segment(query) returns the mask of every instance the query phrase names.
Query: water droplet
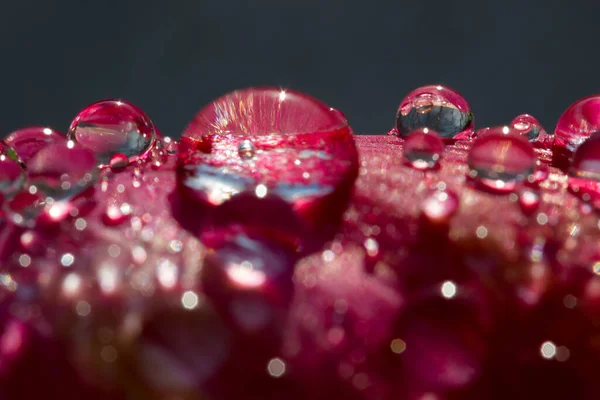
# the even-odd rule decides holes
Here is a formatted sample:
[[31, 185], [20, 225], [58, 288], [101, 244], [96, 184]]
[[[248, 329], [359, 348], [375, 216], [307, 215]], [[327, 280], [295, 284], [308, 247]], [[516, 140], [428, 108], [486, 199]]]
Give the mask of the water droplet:
[[416, 169], [423, 170], [435, 168], [438, 164], [441, 154], [444, 149], [444, 144], [437, 134], [427, 128], [418, 129], [409, 134], [404, 143], [404, 156], [408, 164]]
[[536, 118], [528, 114], [521, 114], [513, 119], [510, 126], [521, 135], [526, 137], [531, 142], [548, 142], [549, 136]]
[[77, 195], [95, 183], [98, 176], [94, 154], [89, 150], [77, 145], [67, 146], [63, 143], [57, 143], [45, 147], [30, 159], [27, 167], [29, 187], [34, 187], [45, 195], [55, 200], [63, 200]]
[[[271, 220], [277, 219], [279, 223], [295, 215], [295, 225], [298, 220], [316, 228], [327, 224], [332, 226], [341, 219], [358, 167], [358, 159], [350, 127], [340, 113], [304, 94], [287, 89], [283, 97], [279, 88], [261, 88], [236, 91], [219, 98], [199, 112], [182, 135], [177, 174], [177, 178], [184, 205], [199, 211], [197, 215], [212, 213], [213, 208], [235, 203], [240, 197], [249, 200], [238, 202], [240, 207], [246, 207], [243, 214], [231, 208], [223, 223], [232, 223], [237, 218], [258, 213], [263, 204], [278, 199], [287, 206], [277, 206], [286, 216], [273, 212]], [[194, 225], [208, 227], [199, 220]], [[332, 192], [337, 192], [340, 196], [331, 196]], [[206, 143], [211, 145], [201, 146], [197, 143]], [[252, 162], [243, 162], [251, 158]]]
[[125, 167], [129, 164], [129, 160], [127, 156], [123, 154], [118, 153], [116, 154], [115, 154], [110, 158], [109, 165], [113, 170], [120, 169]]
[[471, 170], [471, 177], [475, 178], [477, 182], [485, 187], [498, 192], [512, 192], [518, 182], [523, 180], [533, 173], [535, 166], [536, 158], [533, 147], [528, 141], [513, 130], [505, 127], [495, 127], [488, 130], [475, 141], [468, 155], [468, 164]]
[[153, 123], [140, 109], [128, 102], [117, 100], [104, 100], [92, 104], [81, 111], [74, 119], [69, 129], [68, 138], [93, 151], [102, 166], [108, 166], [112, 157], [117, 154], [121, 154], [127, 157], [130, 163], [146, 157], [156, 141]]
[[469, 105], [461, 95], [449, 88], [440, 86], [424, 86], [415, 90], [405, 97], [401, 103], [397, 114], [396, 127], [398, 136], [406, 136], [413, 131], [420, 128], [428, 128], [438, 133], [441, 138], [465, 139], [469, 138], [473, 132], [473, 117]]
[[238, 153], [239, 157], [243, 160], [249, 160], [253, 158], [255, 153], [255, 148], [253, 144], [250, 140], [244, 140], [239, 144], [238, 149]]
[[454, 192], [442, 190], [435, 192], [424, 200], [422, 207], [423, 214], [431, 221], [439, 223], [446, 222], [458, 211], [459, 203], [459, 198]]
[[25, 181], [25, 172], [13, 149], [5, 144], [0, 142], [0, 194], [4, 197], [10, 198], [22, 187]]
[[569, 185], [570, 191], [585, 201], [598, 205], [600, 205], [600, 136], [593, 136], [583, 143], [577, 150], [573, 158], [573, 162], [569, 170]]
[[50, 144], [59, 143], [64, 143], [67, 139], [64, 135], [48, 127], [29, 127], [12, 132], [4, 141], [15, 150], [22, 162], [26, 163], [39, 151]]
[[569, 106], [563, 113], [559, 119], [555, 129], [553, 154], [554, 158], [553, 163], [560, 167], [567, 167], [574, 153], [581, 144], [594, 134], [600, 130], [600, 95], [593, 95], [581, 99]]

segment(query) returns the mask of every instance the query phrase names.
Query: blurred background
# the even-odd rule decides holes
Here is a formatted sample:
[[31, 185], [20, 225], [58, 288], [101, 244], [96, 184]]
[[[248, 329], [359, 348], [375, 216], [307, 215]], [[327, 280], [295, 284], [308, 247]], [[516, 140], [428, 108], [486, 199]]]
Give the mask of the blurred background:
[[128, 100], [143, 108], [165, 135], [178, 136], [195, 112], [216, 97], [234, 89], [255, 85], [279, 85], [304, 91], [343, 111], [357, 133], [383, 133], [393, 126], [398, 103], [411, 90], [424, 84], [441, 83], [456, 89], [467, 98], [475, 114], [476, 127], [504, 124], [520, 113], [534, 114], [550, 132], [564, 109], [576, 99], [600, 91], [598, 36], [600, 1], [529, 0], [471, 1], [427, 1], [259, 0], [250, 2], [137, 0], [93, 2], [89, 1], [7, 0], [0, 3], [0, 134], [29, 125], [48, 125], [65, 132], [75, 114], [87, 104], [103, 98], [116, 97]]

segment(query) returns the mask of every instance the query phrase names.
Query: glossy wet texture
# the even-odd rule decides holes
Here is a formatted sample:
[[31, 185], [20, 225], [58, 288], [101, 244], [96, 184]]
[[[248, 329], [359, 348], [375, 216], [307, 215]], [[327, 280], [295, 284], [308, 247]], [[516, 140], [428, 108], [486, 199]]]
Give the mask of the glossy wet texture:
[[66, 136], [63, 134], [49, 127], [28, 127], [13, 132], [6, 137], [5, 142], [15, 150], [21, 160], [26, 163], [39, 151], [45, 147], [52, 144], [66, 142]]
[[[90, 152], [78, 146], [41, 150], [29, 163], [36, 190], [21, 191], [9, 201], [13, 209], [42, 206], [44, 213], [31, 224], [18, 223], [11, 217], [0, 222], [0, 399], [57, 397], [64, 399], [268, 399], [275, 400], [466, 399], [596, 398], [600, 309], [599, 215], [595, 206], [573, 191], [569, 176], [544, 162], [538, 167], [532, 154], [543, 154], [520, 135], [489, 132], [475, 140], [446, 145], [436, 169], [420, 170], [404, 163], [405, 141], [392, 136], [350, 136], [345, 117], [298, 93], [295, 119], [308, 109], [315, 118], [266, 135], [239, 133], [250, 126], [219, 122], [224, 133], [209, 133], [205, 117], [217, 109], [238, 117], [243, 110], [233, 106], [251, 104], [246, 95], [219, 100], [191, 124], [181, 144], [165, 140], [145, 161], [102, 169], [87, 185], [78, 186], [94, 166]], [[309, 220], [322, 223], [280, 191], [278, 184], [303, 184], [305, 172], [337, 190], [344, 181], [352, 191], [325, 208], [341, 214], [327, 226], [333, 234], [309, 247], [297, 239]], [[473, 170], [486, 172], [516, 184], [510, 192], [481, 191], [469, 175]], [[231, 197], [213, 196], [206, 230], [196, 219], [208, 199], [204, 187], [221, 188], [243, 188]], [[575, 158], [574, 171], [595, 172], [595, 142], [590, 141]], [[281, 94], [263, 93], [252, 97], [264, 111], [279, 103]], [[52, 213], [43, 197], [43, 186], [69, 205]], [[356, 163], [357, 173], [346, 183], [344, 163]], [[189, 187], [181, 178], [204, 179], [208, 186]], [[273, 181], [260, 167], [273, 166]], [[358, 154], [347, 156], [356, 143]], [[78, 159], [76, 170], [67, 160]], [[307, 132], [320, 126], [326, 131]], [[205, 166], [218, 170], [207, 174]]]
[[408, 165], [410, 165], [414, 168], [420, 170], [434, 169], [437, 166], [444, 148], [443, 142], [435, 131], [431, 131], [427, 128], [416, 130], [408, 135], [405, 139], [404, 144], [404, 157]]

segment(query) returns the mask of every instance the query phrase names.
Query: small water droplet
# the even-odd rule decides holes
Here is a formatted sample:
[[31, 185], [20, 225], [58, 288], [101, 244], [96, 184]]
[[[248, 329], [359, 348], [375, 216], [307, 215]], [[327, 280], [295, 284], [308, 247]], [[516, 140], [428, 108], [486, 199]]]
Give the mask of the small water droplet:
[[416, 169], [423, 170], [436, 168], [441, 155], [444, 149], [444, 144], [437, 134], [437, 133], [425, 128], [413, 131], [405, 140], [404, 145], [404, 156], [407, 163]]
[[475, 141], [469, 153], [467, 162], [471, 170], [470, 176], [484, 187], [499, 192], [511, 192], [515, 189], [515, 185], [533, 173], [535, 166], [536, 158], [533, 146], [524, 138], [510, 130], [506, 133], [504, 127], [495, 127], [488, 130]]
[[396, 131], [399, 136], [406, 136], [416, 129], [427, 128], [437, 132], [441, 138], [468, 139], [473, 132], [473, 118], [469, 105], [461, 95], [449, 88], [440, 86], [426, 86], [416, 89], [404, 98], [398, 110], [396, 122]]
[[109, 165], [113, 170], [121, 169], [125, 167], [129, 164], [129, 160], [127, 156], [123, 154], [119, 153], [115, 154], [110, 158]]
[[239, 157], [243, 160], [249, 160], [253, 158], [255, 153], [255, 148], [253, 144], [250, 140], [244, 140], [239, 144], [238, 149], [238, 153]]
[[127, 157], [130, 163], [146, 158], [156, 141], [154, 125], [144, 112], [132, 104], [121, 100], [104, 100], [92, 104], [81, 111], [72, 122], [68, 134], [68, 138], [95, 153], [102, 167], [108, 166], [112, 157], [117, 154], [121, 154]]
[[514, 118], [510, 125], [516, 132], [525, 137], [537, 147], [550, 150], [552, 146], [552, 138], [541, 125], [539, 121], [534, 117], [528, 114], [523, 114]]

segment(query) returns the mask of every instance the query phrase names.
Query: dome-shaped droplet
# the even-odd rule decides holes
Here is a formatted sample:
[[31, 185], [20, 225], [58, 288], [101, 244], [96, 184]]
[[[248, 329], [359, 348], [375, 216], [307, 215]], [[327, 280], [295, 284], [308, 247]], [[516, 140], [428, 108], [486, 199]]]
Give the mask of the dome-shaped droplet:
[[123, 154], [132, 162], [146, 157], [155, 143], [155, 130], [152, 122], [144, 112], [132, 104], [121, 100], [104, 100], [90, 105], [84, 109], [75, 117], [69, 129], [68, 138], [93, 151], [102, 166], [108, 166], [112, 157], [117, 154]]
[[468, 164], [471, 170], [470, 175], [485, 187], [502, 192], [512, 191], [517, 182], [524, 180], [534, 171], [536, 158], [533, 146], [527, 140], [509, 127], [497, 127], [489, 129], [474, 142], [468, 156]]
[[16, 193], [22, 186], [25, 180], [25, 174], [23, 167], [14, 150], [9, 146], [1, 142], [0, 143], [0, 193], [1, 197], [10, 197]]
[[559, 166], [564, 167], [572, 157], [577, 148], [588, 138], [600, 130], [600, 95], [594, 95], [583, 98], [577, 101], [567, 108], [558, 120], [554, 137], [554, 162]]
[[[277, 206], [281, 211], [312, 227], [339, 223], [357, 173], [358, 160], [351, 129], [341, 113], [302, 93], [276, 88], [251, 88], [230, 93], [214, 101], [199, 112], [183, 133], [179, 154], [178, 183], [183, 199], [193, 207], [197, 216], [214, 214], [211, 210], [243, 196], [247, 197], [227, 213], [232, 222], [256, 213], [252, 208], [261, 207], [262, 202], [279, 198], [289, 208]], [[274, 210], [267, 218], [283, 220]], [[252, 163], [246, 161], [252, 153]]]
[[521, 209], [524, 214], [529, 215], [533, 214], [538, 208], [540, 203], [540, 195], [538, 191], [530, 188], [525, 188], [519, 193], [518, 198], [519, 205]]
[[28, 163], [28, 184], [35, 187], [55, 200], [61, 200], [78, 194], [93, 184], [97, 178], [96, 160], [93, 153], [89, 150], [71, 142], [50, 145], [39, 151]]
[[511, 127], [521, 135], [526, 137], [531, 142], [544, 142], [548, 140], [549, 136], [536, 118], [528, 114], [522, 114], [513, 119], [509, 126]]
[[29, 127], [12, 132], [4, 141], [15, 150], [22, 162], [26, 164], [31, 157], [35, 155], [38, 151], [47, 146], [54, 143], [61, 143], [67, 141], [66, 136], [49, 127]]
[[444, 145], [437, 133], [426, 128], [418, 129], [409, 134], [404, 143], [404, 157], [407, 163], [416, 169], [422, 170], [431, 169], [436, 167], [444, 149]]
[[253, 158], [254, 156], [255, 150], [254, 146], [250, 140], [244, 140], [239, 144], [238, 149], [238, 154], [241, 159], [245, 160], [249, 160]]
[[406, 136], [416, 129], [427, 128], [437, 132], [443, 138], [465, 139], [470, 137], [473, 131], [473, 117], [469, 106], [465, 99], [458, 93], [447, 87], [430, 85], [418, 88], [405, 97], [398, 110], [396, 122], [396, 133], [400, 136]]
[[31, 227], [41, 215], [46, 215], [49, 221], [59, 221], [65, 218], [72, 208], [70, 200], [94, 184], [98, 176], [95, 157], [92, 152], [67, 140], [67, 142], [49, 145], [40, 150], [29, 160], [27, 173], [28, 177], [27, 184], [15, 195], [13, 199], [5, 203], [4, 208], [11, 221], [17, 225]]

